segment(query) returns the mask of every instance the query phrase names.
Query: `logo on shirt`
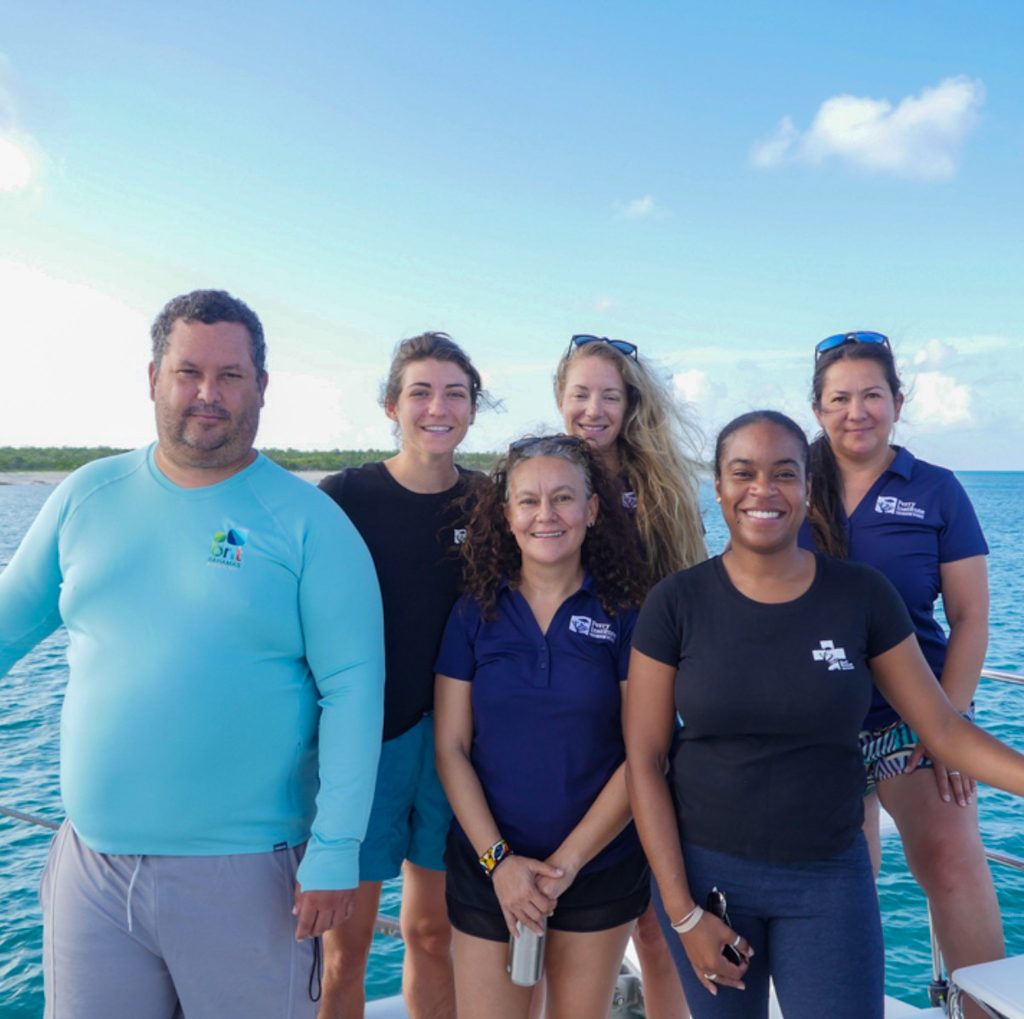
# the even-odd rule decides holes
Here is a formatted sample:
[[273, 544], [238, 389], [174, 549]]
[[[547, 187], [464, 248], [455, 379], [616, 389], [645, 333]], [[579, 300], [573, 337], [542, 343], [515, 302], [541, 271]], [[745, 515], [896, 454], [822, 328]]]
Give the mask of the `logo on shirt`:
[[243, 550], [248, 538], [248, 531], [243, 529], [230, 527], [224, 530], [219, 530], [214, 533], [207, 560], [208, 564], [223, 566], [233, 568], [241, 568], [243, 561]]
[[467, 534], [467, 528], [457, 528], [453, 530], [453, 543], [457, 545], [461, 544], [466, 540]]
[[617, 635], [611, 624], [595, 621], [586, 616], [572, 615], [569, 622], [569, 628], [570, 632], [590, 637], [595, 640], [613, 642], [617, 639]]
[[638, 505], [638, 499], [636, 491], [623, 491], [621, 498], [621, 503], [624, 509], [631, 511], [637, 510]]
[[848, 671], [854, 669], [854, 664], [846, 658], [845, 649], [841, 647], [837, 648], [832, 640], [821, 640], [819, 649], [812, 649], [812, 656], [814, 661], [827, 661], [829, 671]]
[[876, 500], [875, 509], [876, 513], [919, 519], [923, 519], [925, 515], [925, 510], [917, 507], [915, 501], [903, 501], [894, 496], [880, 496]]

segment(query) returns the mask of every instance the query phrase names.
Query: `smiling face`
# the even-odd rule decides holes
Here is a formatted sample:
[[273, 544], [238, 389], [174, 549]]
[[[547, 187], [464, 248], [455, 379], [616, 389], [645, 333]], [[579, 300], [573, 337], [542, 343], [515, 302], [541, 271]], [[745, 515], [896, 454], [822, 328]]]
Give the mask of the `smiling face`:
[[566, 433], [584, 439], [600, 455], [614, 454], [615, 446], [621, 432], [627, 408], [627, 389], [621, 373], [612, 361], [604, 357], [577, 355], [569, 361], [559, 408], [563, 418]]
[[157, 458], [175, 474], [194, 472], [207, 475], [205, 483], [216, 482], [242, 468], [254, 458], [253, 446], [267, 381], [266, 373], [258, 373], [252, 360], [251, 341], [247, 328], [238, 322], [207, 323], [177, 319], [172, 328], [159, 367], [150, 364], [151, 397], [155, 404], [158, 439]]
[[560, 564], [579, 567], [582, 547], [588, 528], [596, 519], [598, 500], [596, 494], [588, 495], [586, 476], [582, 466], [558, 457], [538, 456], [518, 461], [507, 476], [509, 493], [505, 508], [506, 519], [520, 550], [524, 569], [532, 565], [550, 566]]
[[798, 531], [804, 518], [809, 489], [805, 466], [806, 450], [787, 429], [771, 421], [759, 420], [734, 431], [723, 443], [717, 468], [715, 487], [733, 548], [765, 553], [774, 552], [795, 545]]
[[833, 363], [825, 370], [820, 398], [813, 407], [816, 418], [826, 434], [838, 460], [854, 463], [870, 463], [875, 460], [882, 460], [889, 455], [889, 442], [893, 427], [899, 416], [903, 401], [902, 393], [893, 394], [881, 364], [877, 360], [844, 358]]
[[466, 373], [454, 362], [428, 358], [411, 362], [404, 369], [397, 399], [393, 404], [386, 404], [385, 412], [390, 419], [396, 422], [400, 431], [404, 450], [418, 452], [427, 456], [450, 456], [463, 439], [475, 416], [471, 400], [470, 381]]

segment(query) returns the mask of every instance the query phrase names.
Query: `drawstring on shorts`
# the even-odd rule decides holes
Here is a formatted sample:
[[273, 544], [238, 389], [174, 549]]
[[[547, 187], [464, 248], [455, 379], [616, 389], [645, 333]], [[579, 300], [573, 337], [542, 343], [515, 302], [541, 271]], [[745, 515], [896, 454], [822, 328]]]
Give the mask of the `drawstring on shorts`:
[[142, 863], [143, 857], [139, 856], [132, 873], [126, 896], [126, 910], [127, 928], [129, 933], [133, 933], [133, 921], [131, 907], [132, 895], [135, 883]]

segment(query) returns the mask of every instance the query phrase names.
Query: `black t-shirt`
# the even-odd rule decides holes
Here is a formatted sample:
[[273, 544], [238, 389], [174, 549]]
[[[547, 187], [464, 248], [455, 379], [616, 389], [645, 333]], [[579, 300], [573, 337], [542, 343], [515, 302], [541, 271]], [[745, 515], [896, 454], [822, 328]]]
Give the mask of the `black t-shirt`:
[[383, 603], [386, 665], [384, 741], [395, 738], [410, 729], [433, 707], [434, 663], [448, 614], [460, 591], [461, 563], [457, 548], [465, 526], [454, 501], [466, 493], [471, 473], [461, 470], [458, 483], [446, 492], [425, 494], [413, 492], [396, 482], [382, 462], [373, 462], [322, 479], [320, 486], [352, 520], [369, 549], [376, 568]]
[[829, 858], [849, 847], [862, 825], [865, 776], [857, 736], [871, 700], [872, 681], [867, 662], [914, 633], [904, 602], [889, 582], [873, 568], [817, 555], [814, 581], [801, 597], [779, 605], [755, 602], [736, 590], [718, 556], [663, 580], [648, 595], [634, 633], [633, 647], [656, 660], [676, 667], [675, 704], [684, 722], [672, 760], [673, 788], [682, 839], [704, 847], [750, 858], [781, 862]]

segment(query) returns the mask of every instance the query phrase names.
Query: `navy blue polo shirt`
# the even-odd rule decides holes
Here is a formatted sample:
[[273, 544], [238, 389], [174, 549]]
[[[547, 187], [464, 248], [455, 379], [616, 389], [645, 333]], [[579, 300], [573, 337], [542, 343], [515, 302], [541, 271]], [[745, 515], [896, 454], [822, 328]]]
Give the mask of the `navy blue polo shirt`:
[[[907, 449], [895, 446], [896, 456], [889, 468], [880, 476], [849, 517], [842, 520], [846, 530], [849, 560], [873, 565], [893, 583], [908, 608], [922, 652], [937, 677], [942, 675], [948, 638], [934, 615], [935, 602], [941, 592], [940, 565], [988, 553], [988, 547], [968, 495], [951, 471], [915, 458]], [[877, 690], [864, 727], [874, 729], [892, 723], [899, 717]], [[800, 545], [814, 549], [810, 530], [806, 522], [800, 533]]]
[[[635, 608], [614, 616], [604, 611], [588, 576], [582, 587], [561, 605], [544, 634], [523, 596], [503, 582], [496, 603], [497, 619], [484, 619], [478, 604], [464, 596], [452, 609], [442, 640], [435, 670], [442, 675], [472, 683], [473, 736], [470, 757], [499, 830], [516, 852], [541, 859], [551, 855], [580, 821], [625, 756], [622, 728], [620, 682], [626, 679], [631, 638], [637, 615]], [[583, 869], [592, 872], [620, 861], [640, 846], [632, 823]]]

